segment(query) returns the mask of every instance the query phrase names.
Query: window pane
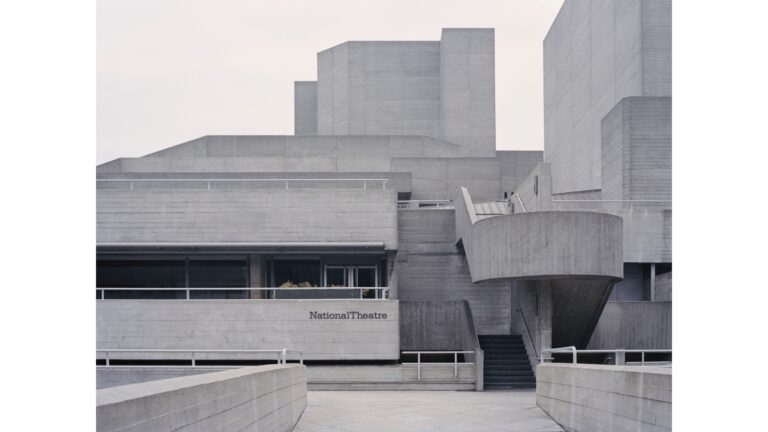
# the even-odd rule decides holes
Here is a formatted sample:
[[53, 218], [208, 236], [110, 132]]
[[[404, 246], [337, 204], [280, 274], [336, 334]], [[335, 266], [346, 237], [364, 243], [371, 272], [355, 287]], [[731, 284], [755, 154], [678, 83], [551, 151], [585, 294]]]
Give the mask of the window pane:
[[345, 268], [326, 268], [326, 283], [328, 287], [343, 287], [347, 285], [345, 280], [346, 270]]
[[274, 263], [274, 283], [276, 287], [284, 286], [320, 286], [321, 267], [319, 261], [299, 260], [276, 260]]
[[189, 267], [190, 287], [216, 288], [243, 287], [247, 287], [247, 273], [248, 269], [246, 260], [189, 260]]
[[356, 286], [361, 287], [372, 287], [376, 286], [375, 279], [375, 268], [357, 268], [357, 282]]
[[185, 264], [183, 260], [174, 261], [168, 260], [97, 260], [97, 287], [143, 287], [186, 287]]

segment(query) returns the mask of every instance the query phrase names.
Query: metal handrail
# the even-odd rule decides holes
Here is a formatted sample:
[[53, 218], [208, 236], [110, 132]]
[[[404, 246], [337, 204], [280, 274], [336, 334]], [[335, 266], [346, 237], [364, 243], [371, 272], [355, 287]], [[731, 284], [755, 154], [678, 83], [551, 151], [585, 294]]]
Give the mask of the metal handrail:
[[[187, 353], [191, 354], [191, 367], [201, 367], [196, 364], [197, 360], [197, 354], [202, 353], [231, 353], [248, 354], [271, 353], [277, 354], [277, 364], [287, 364], [288, 357], [288, 353], [298, 353], [299, 363], [303, 365], [303, 352], [299, 350], [287, 349], [287, 348], [267, 350], [246, 350], [224, 349], [129, 349], [121, 348], [119, 349], [96, 349], [96, 353], [105, 353], [105, 367], [111, 367], [110, 360], [110, 353]], [[119, 367], [148, 367], [142, 366], [122, 365]], [[187, 366], [162, 366], [165, 367], [189, 367]]]
[[454, 358], [454, 362], [429, 362], [430, 365], [454, 365], [454, 378], [458, 381], [458, 368], [459, 364], [464, 365], [473, 365], [475, 362], [458, 362], [458, 354], [474, 354], [476, 351], [402, 351], [401, 354], [417, 354], [417, 363], [409, 362], [403, 362], [402, 365], [408, 365], [417, 364], [417, 375], [418, 381], [421, 381], [421, 355], [440, 354], [453, 354]]
[[397, 203], [399, 209], [411, 209], [428, 208], [432, 209], [441, 208], [450, 209], [454, 208], [454, 204], [453, 200], [447, 199], [434, 199], [432, 200], [398, 200]]
[[525, 206], [522, 200], [518, 194], [513, 194], [517, 199], [521, 206], [523, 211], [523, 213], [527, 213], [526, 207]]
[[[100, 300], [105, 300], [105, 291], [185, 291], [186, 295], [184, 300], [209, 300], [207, 299], [190, 299], [190, 291], [272, 291], [273, 295], [279, 291], [285, 290], [290, 292], [299, 291], [315, 291], [319, 290], [328, 291], [360, 290], [360, 300], [384, 300], [389, 298], [389, 287], [214, 287], [122, 287], [97, 287], [96, 292], [101, 291]], [[362, 297], [364, 290], [374, 290], [375, 299], [365, 299]], [[254, 300], [275, 300], [273, 299], [251, 299]], [[243, 299], [233, 299], [237, 301]]]
[[672, 203], [672, 200], [590, 200], [568, 199], [552, 199], [551, 202], [625, 202], [656, 203]]
[[[385, 190], [389, 179], [369, 178], [275, 178], [271, 179], [267, 178], [253, 179], [224, 179], [220, 178], [208, 179], [148, 178], [140, 179], [96, 179], [96, 182], [129, 183], [130, 190], [134, 190], [134, 182], [194, 182], [205, 183], [207, 187], [204, 189], [211, 190], [211, 183], [222, 182], [284, 182], [284, 189], [290, 190], [290, 182], [362, 182], [363, 190], [368, 189], [368, 182], [381, 182], [382, 186], [382, 190]], [[158, 190], [163, 188], [154, 188]]]
[[645, 353], [657, 353], [672, 354], [672, 349], [590, 349], [578, 350], [573, 346], [569, 346], [567, 347], [563, 347], [547, 349], [542, 350], [542, 354], [540, 357], [540, 363], [544, 363], [544, 353], [571, 353], [572, 357], [572, 363], [577, 364], [578, 354], [615, 354], [614, 361], [616, 365], [620, 365], [619, 354], [634, 353], [641, 353], [641, 365], [645, 366]]
[[520, 314], [527, 334], [529, 340], [532, 348], [534, 351], [535, 357], [538, 358], [540, 357], [538, 353], [534, 342], [532, 337], [523, 311], [519, 308], [517, 308], [517, 310]]

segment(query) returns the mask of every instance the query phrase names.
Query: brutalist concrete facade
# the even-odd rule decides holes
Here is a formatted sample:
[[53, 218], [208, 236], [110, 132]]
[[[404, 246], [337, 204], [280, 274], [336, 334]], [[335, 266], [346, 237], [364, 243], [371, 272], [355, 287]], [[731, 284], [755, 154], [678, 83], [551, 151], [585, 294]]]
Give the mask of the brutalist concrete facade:
[[[653, 343], [654, 334], [626, 335], [633, 327], [601, 328], [600, 315], [618, 283], [622, 292], [648, 301], [671, 296], [670, 175], [669, 97], [664, 95], [664, 34], [645, 34], [655, 21], [614, 29], [615, 17], [657, 17], [661, 1], [611, 2], [566, 1], [545, 42], [545, 152], [496, 150], [495, 129], [494, 29], [444, 29], [439, 41], [401, 42], [345, 42], [317, 54], [317, 81], [295, 82], [295, 136], [206, 136], [138, 158], [120, 158], [97, 167], [98, 346], [105, 349], [217, 349], [280, 349], [300, 340], [307, 360], [342, 362], [399, 362], [401, 350], [460, 350], [472, 352], [479, 372], [474, 384], [483, 389], [482, 354], [477, 335], [521, 335], [531, 362], [553, 344], [586, 347], [595, 331], [612, 344], [619, 337]], [[568, 41], [582, 35], [581, 19], [649, 45], [615, 44], [606, 55], [595, 39], [594, 63], [580, 63], [576, 77]], [[600, 79], [604, 61], [634, 64], [643, 78], [627, 77], [643, 91], [624, 94]], [[338, 320], [312, 325], [311, 311], [339, 316], [359, 310], [387, 319], [364, 321]], [[597, 75], [590, 96], [573, 97], [575, 83], [588, 82], [583, 73]], [[658, 278], [664, 293], [646, 296], [647, 285]], [[578, 126], [563, 119], [577, 111], [585, 114]], [[177, 313], [175, 325], [163, 330], [157, 323]], [[166, 298], [141, 297], [163, 287]], [[610, 322], [621, 321], [622, 308], [612, 312]], [[446, 326], [445, 312], [457, 318]]]

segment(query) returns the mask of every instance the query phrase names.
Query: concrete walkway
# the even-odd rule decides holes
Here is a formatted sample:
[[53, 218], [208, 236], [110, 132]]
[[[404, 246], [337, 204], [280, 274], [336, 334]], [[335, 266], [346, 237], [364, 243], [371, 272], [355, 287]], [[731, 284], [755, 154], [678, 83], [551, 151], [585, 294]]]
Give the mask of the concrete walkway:
[[486, 431], [490, 432], [513, 431], [563, 431], [560, 427], [535, 404], [535, 390], [521, 390], [517, 391], [456, 392], [442, 391], [308, 391], [308, 404], [294, 432], [317, 432], [338, 431], [381, 432], [430, 431], [463, 432]]

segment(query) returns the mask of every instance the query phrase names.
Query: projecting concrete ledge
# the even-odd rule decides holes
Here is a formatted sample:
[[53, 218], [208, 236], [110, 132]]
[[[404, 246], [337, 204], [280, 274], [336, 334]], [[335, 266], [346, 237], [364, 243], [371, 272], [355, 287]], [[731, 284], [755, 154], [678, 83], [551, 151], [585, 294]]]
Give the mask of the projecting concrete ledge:
[[462, 192], [456, 202], [456, 221], [457, 239], [462, 241], [470, 268], [472, 282], [478, 282], [497, 279], [520, 279], [605, 278], [615, 281], [623, 279], [623, 222], [621, 217], [604, 213], [580, 211], [535, 212], [501, 215], [479, 220], [474, 212], [474, 207], [466, 189], [462, 187]]
[[128, 385], [97, 390], [97, 431], [141, 431], [146, 432], [176, 430], [195, 430], [238, 431], [250, 428], [261, 431], [277, 432], [290, 431], [294, 428], [306, 406], [307, 383], [304, 365], [270, 365], [237, 369]]

